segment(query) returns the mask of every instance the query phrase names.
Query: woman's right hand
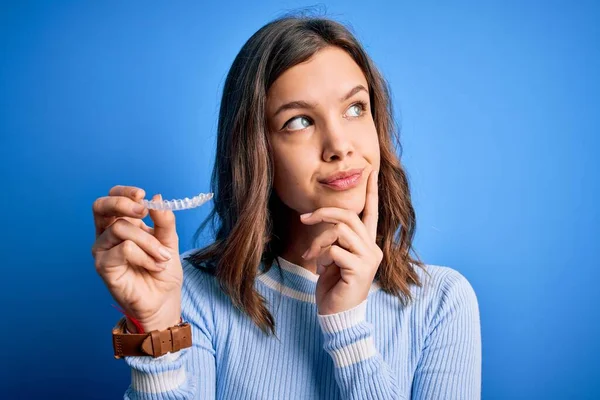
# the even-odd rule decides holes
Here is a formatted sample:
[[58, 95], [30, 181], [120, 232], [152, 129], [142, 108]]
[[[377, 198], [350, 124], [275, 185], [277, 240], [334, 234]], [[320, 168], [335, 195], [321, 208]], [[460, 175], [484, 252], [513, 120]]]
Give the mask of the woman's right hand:
[[[173, 210], [148, 210], [141, 201], [145, 195], [144, 189], [128, 186], [116, 186], [109, 190], [109, 196], [97, 198], [92, 205], [97, 239], [92, 247], [96, 270], [103, 280], [112, 296], [128, 315], [138, 320], [145, 331], [162, 330], [179, 323], [181, 314], [181, 290], [183, 279], [183, 273], [179, 253], [179, 243]], [[148, 227], [142, 219], [149, 213], [155, 228]], [[128, 319], [128, 329], [135, 332], [135, 328]], [[152, 200], [162, 200], [161, 195], [155, 195]], [[168, 258], [161, 255], [161, 249]]]

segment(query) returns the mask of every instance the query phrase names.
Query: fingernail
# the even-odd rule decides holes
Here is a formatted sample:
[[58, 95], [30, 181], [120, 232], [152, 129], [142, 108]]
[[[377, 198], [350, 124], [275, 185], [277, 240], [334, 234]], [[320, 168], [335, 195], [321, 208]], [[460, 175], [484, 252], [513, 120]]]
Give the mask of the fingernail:
[[144, 206], [140, 204], [137, 204], [133, 206], [133, 211], [138, 214], [143, 214], [145, 207]]
[[306, 250], [301, 257], [304, 259], [310, 251], [310, 248]]
[[160, 246], [158, 250], [161, 256], [167, 260], [170, 260], [172, 257], [169, 251], [169, 250], [164, 247]]
[[307, 214], [303, 214], [302, 213], [301, 218], [305, 218], [304, 219], [309, 217], [313, 214], [311, 213], [305, 213]]

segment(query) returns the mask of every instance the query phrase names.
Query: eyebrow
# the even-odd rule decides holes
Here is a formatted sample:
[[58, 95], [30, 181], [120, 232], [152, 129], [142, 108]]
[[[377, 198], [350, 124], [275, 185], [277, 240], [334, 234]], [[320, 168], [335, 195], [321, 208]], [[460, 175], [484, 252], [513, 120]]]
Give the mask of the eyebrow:
[[[294, 101], [281, 105], [276, 111], [273, 116], [274, 117], [280, 113], [287, 110], [294, 109], [308, 109], [315, 108], [316, 104], [300, 100], [301, 101]], [[364, 86], [359, 84], [352, 89], [344, 96], [340, 98], [340, 102], [344, 102], [359, 92], [364, 91], [368, 93], [368, 90]]]

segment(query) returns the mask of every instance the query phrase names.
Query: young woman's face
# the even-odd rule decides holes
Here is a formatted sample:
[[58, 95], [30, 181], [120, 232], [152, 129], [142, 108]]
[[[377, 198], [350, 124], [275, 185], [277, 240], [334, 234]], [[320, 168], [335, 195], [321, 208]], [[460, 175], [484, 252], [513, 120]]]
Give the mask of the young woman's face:
[[[352, 210], [358, 214], [364, 209], [367, 179], [372, 170], [379, 171], [380, 155], [377, 131], [371, 114], [367, 80], [360, 68], [346, 52], [336, 47], [327, 47], [318, 52], [306, 62], [297, 65], [284, 72], [274, 83], [269, 90], [267, 98], [267, 117], [275, 164], [274, 190], [285, 205], [300, 213], [310, 212], [322, 207], [337, 207]], [[337, 190], [322, 182], [337, 172], [357, 169], [363, 170], [357, 185], [345, 190]]]

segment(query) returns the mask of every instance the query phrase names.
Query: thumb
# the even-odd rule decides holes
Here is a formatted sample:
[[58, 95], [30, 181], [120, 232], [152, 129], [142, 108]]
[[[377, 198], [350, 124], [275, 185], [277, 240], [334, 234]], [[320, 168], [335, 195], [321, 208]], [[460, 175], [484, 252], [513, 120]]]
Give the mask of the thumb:
[[[175, 216], [173, 210], [149, 210], [149, 214], [154, 224], [154, 236], [165, 246], [178, 252], [179, 243], [176, 229]], [[162, 196], [158, 194], [153, 196], [152, 201], [162, 202]]]

